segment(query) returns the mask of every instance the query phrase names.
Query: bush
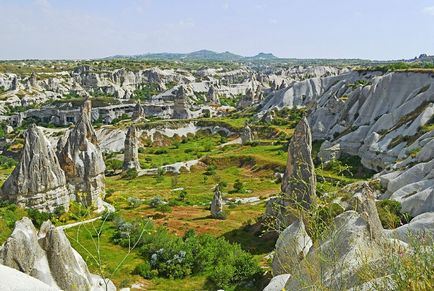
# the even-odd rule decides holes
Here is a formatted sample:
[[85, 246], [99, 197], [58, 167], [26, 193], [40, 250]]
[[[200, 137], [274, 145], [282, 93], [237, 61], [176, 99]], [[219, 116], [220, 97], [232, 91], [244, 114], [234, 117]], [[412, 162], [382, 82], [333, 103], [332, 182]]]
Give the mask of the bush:
[[52, 214], [46, 212], [42, 212], [35, 209], [28, 208], [27, 211], [27, 213], [29, 217], [32, 221], [35, 226], [35, 227], [39, 228], [42, 224], [44, 222], [51, 219], [52, 215]]
[[158, 275], [158, 271], [154, 270], [152, 270], [151, 265], [147, 261], [143, 263], [138, 265], [137, 265], [133, 271], [133, 274], [142, 276], [143, 278], [147, 279], [151, 279], [157, 276]]
[[209, 165], [207, 168], [207, 169], [204, 174], [204, 175], [211, 176], [216, 175], [216, 171], [217, 167], [214, 165]]
[[233, 190], [230, 191], [230, 193], [240, 193], [242, 194], [247, 192], [246, 188], [245, 187], [243, 182], [242, 182], [238, 179], [236, 179], [234, 184], [233, 186]]
[[136, 169], [129, 169], [123, 174], [123, 178], [130, 180], [134, 179], [138, 177], [138, 173]]
[[386, 200], [381, 200], [376, 203], [377, 205], [378, 213], [382, 224], [384, 228], [389, 229], [393, 229], [407, 223], [411, 220], [411, 216], [406, 213], [401, 213], [401, 206], [400, 202], [394, 200], [384, 199]]
[[127, 201], [129, 205], [130, 208], [135, 208], [141, 205], [142, 204], [142, 200], [136, 197], [128, 197]]
[[156, 209], [157, 211], [165, 213], [170, 213], [172, 212], [172, 208], [167, 204], [161, 204], [156, 207]]
[[14, 159], [3, 156], [0, 155], [0, 167], [4, 169], [6, 169], [14, 167], [18, 164], [17, 163]]
[[115, 159], [110, 159], [106, 161], [106, 169], [109, 170], [122, 170], [123, 166], [123, 161]]
[[[155, 229], [151, 224], [148, 230], [143, 236], [138, 245], [140, 254], [148, 262], [138, 265], [134, 270], [134, 274], [137, 274], [147, 279], [153, 278], [157, 276], [169, 278], [184, 278], [190, 275], [205, 275], [220, 288], [230, 288], [235, 287], [245, 281], [253, 282], [257, 275], [261, 274], [261, 270], [257, 262], [252, 255], [242, 250], [239, 245], [230, 243], [223, 238], [216, 238], [209, 235], [198, 235], [192, 230], [187, 231], [183, 238], [171, 233], [165, 228], [160, 227]], [[143, 228], [143, 221], [137, 221], [130, 223], [120, 220], [116, 224], [116, 230], [113, 236], [113, 241], [125, 247], [128, 247], [128, 238], [137, 238]]]
[[155, 208], [160, 205], [165, 204], [165, 202], [161, 196], [155, 196], [151, 198], [149, 202], [149, 206], [153, 208]]

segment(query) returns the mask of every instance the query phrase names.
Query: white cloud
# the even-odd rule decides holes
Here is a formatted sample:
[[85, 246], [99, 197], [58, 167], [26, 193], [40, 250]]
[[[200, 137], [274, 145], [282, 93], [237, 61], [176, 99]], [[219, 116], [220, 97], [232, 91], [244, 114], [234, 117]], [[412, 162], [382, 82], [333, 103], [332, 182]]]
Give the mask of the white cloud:
[[434, 4], [433, 6], [429, 6], [424, 8], [423, 11], [424, 13], [434, 16]]

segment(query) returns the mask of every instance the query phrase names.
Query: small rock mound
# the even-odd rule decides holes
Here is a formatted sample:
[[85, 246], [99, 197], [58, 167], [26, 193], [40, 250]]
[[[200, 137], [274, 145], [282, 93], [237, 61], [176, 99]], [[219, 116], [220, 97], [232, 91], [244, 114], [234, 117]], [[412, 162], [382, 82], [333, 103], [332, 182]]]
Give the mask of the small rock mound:
[[50, 143], [41, 130], [33, 123], [25, 133], [25, 144], [21, 154], [21, 158], [19, 163], [3, 185], [1, 190], [3, 198], [14, 202], [23, 207], [28, 207], [50, 212], [54, 211], [57, 207], [62, 206], [67, 210], [69, 207], [69, 196], [66, 187], [66, 181], [64, 173], [60, 166], [58, 159]]

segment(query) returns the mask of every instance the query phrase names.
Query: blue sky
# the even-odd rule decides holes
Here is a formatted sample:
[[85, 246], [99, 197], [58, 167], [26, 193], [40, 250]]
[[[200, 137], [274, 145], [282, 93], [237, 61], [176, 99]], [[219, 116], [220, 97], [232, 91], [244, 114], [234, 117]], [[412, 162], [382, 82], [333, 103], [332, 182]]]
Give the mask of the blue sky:
[[138, 54], [150, 52], [189, 52], [201, 49], [209, 49], [217, 51], [229, 51], [244, 55], [253, 55], [259, 52], [271, 52], [280, 57], [313, 58], [352, 58], [391, 59], [410, 58], [422, 53], [434, 54], [434, 0], [239, 0], [0, 0], [0, 59], [42, 58], [46, 59], [65, 58], [95, 58], [118, 54]]

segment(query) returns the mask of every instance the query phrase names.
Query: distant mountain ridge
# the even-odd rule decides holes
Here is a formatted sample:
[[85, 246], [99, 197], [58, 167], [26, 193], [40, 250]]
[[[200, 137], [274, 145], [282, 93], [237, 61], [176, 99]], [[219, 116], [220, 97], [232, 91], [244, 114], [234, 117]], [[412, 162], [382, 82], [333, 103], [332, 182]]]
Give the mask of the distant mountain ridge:
[[258, 55], [248, 57], [235, 54], [228, 51], [222, 52], [220, 53], [209, 50], [202, 50], [196, 51], [189, 53], [151, 53], [136, 55], [127, 56], [125, 55], [119, 55], [107, 57], [106, 59], [127, 59], [160, 60], [182, 60], [205, 61], [243, 61], [282, 60], [271, 53], [266, 53], [262, 52], [257, 54]]

